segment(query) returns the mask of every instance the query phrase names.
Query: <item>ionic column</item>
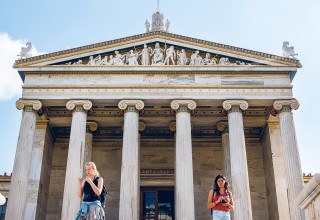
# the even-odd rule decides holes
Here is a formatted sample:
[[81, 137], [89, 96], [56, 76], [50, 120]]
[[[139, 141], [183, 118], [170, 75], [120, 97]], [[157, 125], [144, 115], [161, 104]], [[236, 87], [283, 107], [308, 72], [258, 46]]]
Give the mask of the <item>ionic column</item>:
[[192, 147], [191, 124], [191, 119], [190, 110], [194, 110], [196, 107], [196, 103], [192, 100], [175, 100], [171, 102], [171, 108], [176, 110], [176, 130], [175, 143], [176, 147], [175, 158], [175, 211], [176, 219], [187, 220], [191, 220], [195, 219], [194, 196], [193, 173]]
[[50, 181], [51, 170], [53, 150], [53, 141], [50, 130], [49, 125], [49, 120], [36, 120], [36, 127], [34, 137], [31, 162], [28, 177], [28, 187], [27, 196], [24, 213], [24, 219], [32, 220], [37, 219], [45, 219], [46, 215], [48, 197]]
[[28, 187], [28, 178], [30, 163], [32, 156], [32, 149], [33, 143], [36, 124], [36, 111], [40, 110], [42, 106], [41, 102], [37, 100], [25, 100], [21, 99], [16, 102], [16, 106], [19, 110], [23, 109], [22, 117], [21, 122], [18, 140], [16, 151], [12, 177], [10, 186], [9, 197], [6, 215], [6, 219], [23, 219], [24, 213], [24, 209], [26, 202]]
[[248, 103], [243, 100], [227, 100], [223, 102], [223, 108], [228, 111], [229, 138], [230, 142], [230, 151], [231, 173], [231, 177], [235, 209], [234, 210], [234, 219], [241, 219], [252, 220], [252, 213], [249, 182], [247, 161], [246, 150], [243, 121], [242, 114], [242, 110], [246, 110], [248, 107]]
[[98, 124], [94, 121], [88, 121], [87, 124], [86, 134], [85, 141], [85, 148], [84, 157], [84, 161], [83, 168], [85, 173], [85, 164], [86, 162], [90, 162], [92, 157], [92, 152], [93, 136], [93, 132], [97, 130], [98, 126]]
[[222, 145], [224, 158], [224, 167], [223, 165], [224, 171], [224, 175], [229, 183], [231, 184], [231, 172], [230, 153], [230, 148], [229, 133], [228, 126], [227, 122], [224, 122], [222, 121], [217, 124], [217, 128], [221, 133]]
[[139, 137], [139, 110], [142, 110], [144, 107], [144, 103], [140, 100], [123, 100], [119, 102], [118, 107], [122, 110], [124, 110], [124, 129], [123, 138], [122, 159], [121, 174], [120, 197], [119, 220], [126, 220], [130, 219], [134, 220], [139, 219], [139, 207], [140, 203], [139, 199], [140, 187], [140, 168], [139, 163], [140, 159], [139, 156], [140, 152]]
[[290, 217], [291, 220], [301, 220], [305, 219], [304, 211], [300, 209], [298, 205], [294, 203], [295, 197], [300, 193], [303, 188], [303, 184], [301, 166], [297, 141], [296, 138], [295, 128], [294, 124], [293, 117], [291, 110], [294, 109], [298, 109], [299, 105], [298, 100], [292, 99], [294, 100], [278, 100], [274, 102], [273, 107], [277, 110], [279, 114], [279, 118], [281, 138], [283, 146], [283, 153], [285, 165], [285, 169], [286, 181], [288, 196], [289, 207]]
[[84, 158], [85, 146], [86, 128], [87, 112], [92, 106], [92, 102], [88, 100], [71, 100], [67, 102], [66, 106], [68, 110], [72, 111], [72, 117], [71, 130], [69, 144], [68, 155], [65, 180], [63, 200], [62, 211], [62, 220], [74, 219], [76, 214], [79, 211], [81, 199], [77, 195], [77, 181], [78, 177], [83, 177], [83, 170]]

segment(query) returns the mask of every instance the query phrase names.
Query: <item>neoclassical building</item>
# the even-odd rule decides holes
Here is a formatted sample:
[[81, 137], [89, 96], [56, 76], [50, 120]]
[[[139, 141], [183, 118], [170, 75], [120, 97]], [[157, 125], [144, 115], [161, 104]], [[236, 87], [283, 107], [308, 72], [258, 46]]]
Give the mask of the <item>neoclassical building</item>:
[[22, 117], [6, 215], [6, 219], [73, 219], [79, 208], [80, 200], [77, 196], [77, 178], [84, 175], [84, 162], [93, 160], [105, 181], [108, 192], [105, 211], [107, 219], [155, 219], [197, 220], [210, 219], [210, 212], [207, 208], [207, 195], [217, 174], [224, 173], [231, 182], [235, 206], [233, 215], [236, 220], [265, 219], [281, 219], [304, 220], [304, 213], [293, 201], [303, 186], [302, 175], [292, 111], [298, 109], [299, 105], [292, 92], [292, 80], [301, 65], [297, 59], [278, 56], [169, 33], [161, 29], [137, 35], [18, 60], [14, 64], [24, 83], [22, 96], [15, 105], [22, 111]]

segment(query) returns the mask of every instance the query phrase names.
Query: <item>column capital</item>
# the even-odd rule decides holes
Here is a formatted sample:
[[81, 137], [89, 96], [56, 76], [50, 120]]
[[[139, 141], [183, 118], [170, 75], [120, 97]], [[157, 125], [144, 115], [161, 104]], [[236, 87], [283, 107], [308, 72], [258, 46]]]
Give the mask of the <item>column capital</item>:
[[[276, 109], [278, 111], [291, 111], [291, 109], [297, 110], [298, 109], [300, 104], [299, 103], [296, 99], [292, 99], [288, 100], [278, 100], [274, 101], [273, 105], [274, 109]], [[285, 107], [287, 108], [284, 108]]]
[[217, 126], [217, 130], [223, 134], [225, 133], [229, 133], [228, 126], [228, 122], [226, 121], [222, 121], [218, 122]]
[[139, 121], [138, 128], [139, 132], [140, 132], [144, 131], [146, 127], [144, 122], [143, 121]]
[[86, 126], [87, 124], [88, 130], [89, 132], [93, 132], [97, 130], [98, 128], [98, 123], [94, 121], [87, 121]]
[[18, 99], [20, 100], [16, 101], [16, 108], [20, 110], [23, 109], [25, 109], [25, 107], [30, 107], [34, 110], [37, 111], [41, 109], [42, 105], [41, 101], [37, 100], [32, 100], [22, 99]]
[[175, 132], [176, 130], [176, 121], [171, 121], [170, 125], [169, 123], [169, 128], [171, 132]]
[[181, 107], [184, 106], [188, 108], [190, 110], [194, 110], [196, 107], [196, 102], [192, 100], [173, 100], [170, 105], [172, 109], [177, 110]]
[[242, 110], [247, 110], [249, 106], [248, 102], [244, 100], [225, 100], [222, 105], [223, 107], [223, 109], [227, 110], [227, 111], [232, 109], [232, 107], [238, 107]]
[[87, 111], [91, 109], [92, 107], [92, 102], [89, 100], [69, 100], [66, 105], [66, 108], [71, 111], [75, 109], [77, 107], [81, 107], [85, 110]]
[[118, 107], [122, 110], [126, 110], [129, 107], [135, 107], [136, 110], [142, 110], [144, 107], [144, 102], [141, 100], [122, 100], [118, 103]]

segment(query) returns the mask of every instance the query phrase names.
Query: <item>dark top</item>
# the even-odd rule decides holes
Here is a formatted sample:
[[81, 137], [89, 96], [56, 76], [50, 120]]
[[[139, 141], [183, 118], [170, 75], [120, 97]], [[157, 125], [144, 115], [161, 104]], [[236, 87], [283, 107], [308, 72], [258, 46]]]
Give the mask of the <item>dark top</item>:
[[[83, 187], [84, 196], [83, 201], [88, 202], [92, 202], [98, 200], [99, 200], [99, 196], [96, 195], [94, 191], [90, 185], [87, 181], [85, 181], [84, 188]], [[94, 178], [93, 182], [98, 188], [98, 183], [99, 177], [95, 177], [95, 180]]]

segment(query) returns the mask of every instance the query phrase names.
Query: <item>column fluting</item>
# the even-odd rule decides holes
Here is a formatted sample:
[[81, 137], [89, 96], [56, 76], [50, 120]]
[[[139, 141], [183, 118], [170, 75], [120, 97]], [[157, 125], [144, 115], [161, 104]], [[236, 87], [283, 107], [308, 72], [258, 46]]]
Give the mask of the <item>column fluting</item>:
[[283, 154], [285, 165], [285, 169], [286, 181], [288, 197], [290, 217], [291, 220], [304, 220], [305, 216], [304, 211], [296, 204], [294, 202], [295, 197], [300, 193], [303, 188], [303, 183], [301, 165], [298, 146], [295, 129], [293, 117], [291, 110], [294, 109], [294, 110], [298, 109], [299, 105], [298, 101], [294, 99], [290, 100], [278, 100], [274, 102], [273, 107], [278, 111], [279, 115], [279, 119], [281, 138], [283, 146]]
[[74, 219], [74, 218], [80, 207], [81, 199], [77, 195], [77, 182], [79, 177], [84, 177], [84, 173], [83, 169], [85, 148], [86, 126], [87, 116], [87, 112], [92, 106], [92, 102], [88, 100], [71, 100], [67, 102], [66, 106], [68, 110], [72, 111], [72, 118], [70, 138], [69, 143], [68, 156], [66, 170], [65, 182], [63, 199], [62, 210], [62, 215], [61, 219], [64, 220]]
[[171, 102], [171, 108], [176, 110], [176, 130], [175, 143], [176, 147], [175, 152], [175, 213], [176, 219], [182, 219], [195, 220], [194, 194], [193, 173], [192, 147], [191, 124], [191, 116], [190, 111], [196, 109], [196, 103], [192, 100], [175, 100]]
[[139, 124], [139, 110], [142, 110], [144, 107], [144, 103], [140, 100], [123, 100], [119, 102], [118, 107], [122, 110], [124, 110], [124, 116], [122, 157], [121, 175], [120, 192], [119, 220], [135, 219], [139, 219], [140, 195], [140, 157]]
[[223, 108], [228, 111], [228, 126], [229, 130], [230, 152], [231, 174], [232, 187], [233, 191], [234, 207], [234, 219], [241, 219], [252, 220], [252, 212], [248, 171], [246, 151], [246, 146], [245, 142], [243, 121], [242, 110], [246, 110], [248, 107], [248, 103], [243, 100], [227, 100], [223, 102]]

